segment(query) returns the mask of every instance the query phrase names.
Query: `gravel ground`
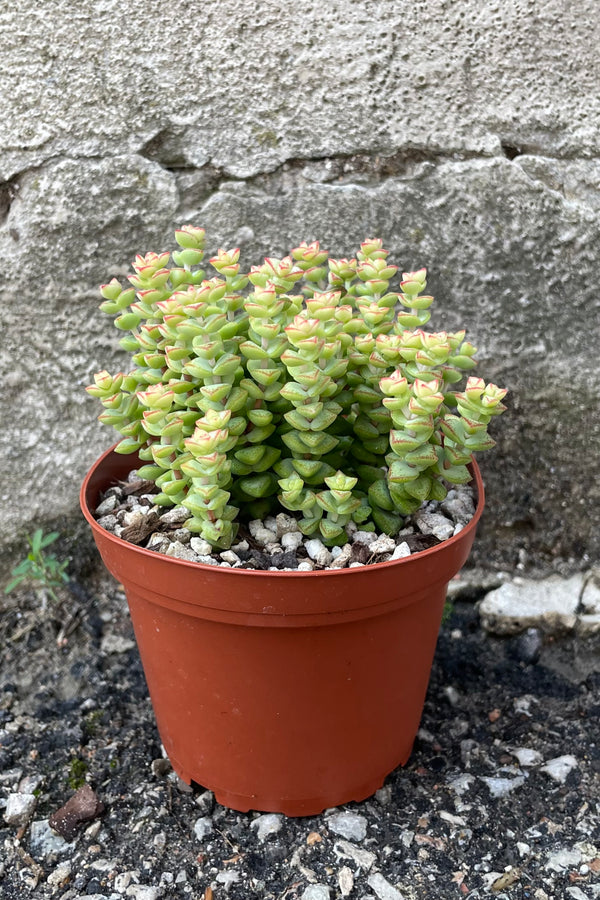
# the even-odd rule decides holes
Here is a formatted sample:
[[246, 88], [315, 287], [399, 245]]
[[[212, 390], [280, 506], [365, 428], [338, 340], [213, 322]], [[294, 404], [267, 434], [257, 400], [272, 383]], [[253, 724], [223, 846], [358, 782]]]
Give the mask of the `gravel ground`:
[[[3, 654], [0, 675], [0, 893], [4, 900], [19, 898], [192, 898], [202, 900], [337, 900], [427, 900], [482, 897], [583, 900], [600, 896], [600, 673], [597, 638], [492, 638], [481, 629], [475, 603], [459, 601], [442, 629], [421, 728], [409, 765], [394, 772], [374, 798], [308, 818], [290, 819], [275, 814], [240, 814], [217, 805], [210, 791], [181, 784], [163, 758], [123, 593], [108, 577], [96, 572], [77, 585], [81, 612], [67, 629], [68, 608], [55, 623], [33, 592], [23, 591], [4, 597], [0, 625]], [[94, 789], [91, 818], [81, 824], [69, 844], [50, 829], [46, 821], [86, 784]], [[472, 577], [469, 589], [471, 600], [479, 595]], [[60, 628], [72, 633], [56, 641]]]

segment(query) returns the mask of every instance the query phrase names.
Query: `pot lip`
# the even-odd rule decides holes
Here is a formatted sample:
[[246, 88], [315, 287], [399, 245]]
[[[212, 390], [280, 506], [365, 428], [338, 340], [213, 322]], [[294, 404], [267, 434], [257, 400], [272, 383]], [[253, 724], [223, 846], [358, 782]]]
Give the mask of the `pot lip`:
[[485, 494], [483, 482], [478, 465], [474, 457], [468, 467], [472, 474], [477, 497], [475, 513], [469, 523], [458, 533], [434, 546], [403, 558], [354, 568], [334, 569], [325, 569], [314, 571], [280, 571], [229, 568], [165, 556], [126, 541], [99, 526], [88, 505], [87, 496], [92, 478], [115, 451], [116, 443], [103, 453], [90, 468], [82, 484], [79, 497], [81, 510], [92, 531], [116, 547], [126, 547], [145, 558], [154, 559], [158, 556], [186, 569], [212, 573], [223, 572], [229, 576], [234, 575], [242, 577], [265, 578], [334, 577], [347, 577], [370, 570], [382, 571], [403, 566], [407, 567], [455, 545], [473, 535], [483, 511], [485, 503]]

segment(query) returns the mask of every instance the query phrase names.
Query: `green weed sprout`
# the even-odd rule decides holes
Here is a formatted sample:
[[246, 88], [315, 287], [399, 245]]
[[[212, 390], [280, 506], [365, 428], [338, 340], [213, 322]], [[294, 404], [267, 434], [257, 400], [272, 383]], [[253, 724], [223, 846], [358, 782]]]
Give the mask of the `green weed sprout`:
[[494, 446], [487, 425], [504, 410], [505, 390], [469, 374], [463, 390], [454, 389], [475, 366], [475, 347], [465, 339], [465, 332], [425, 332], [433, 297], [426, 294], [426, 269], [402, 273], [398, 291], [389, 288], [398, 271], [378, 238], [364, 241], [354, 259], [331, 259], [317, 242], [300, 244], [284, 259], [268, 258], [245, 274], [240, 271], [239, 249], [221, 250], [208, 261], [215, 274], [209, 278], [203, 268], [205, 230], [187, 225], [175, 233], [179, 251], [136, 256], [127, 289], [115, 279], [101, 287], [103, 312], [115, 316], [115, 326], [125, 333], [120, 345], [132, 354], [133, 368], [126, 374], [97, 373], [87, 391], [105, 407], [100, 420], [122, 434], [116, 452], [140, 454], [140, 475], [157, 483], [156, 504], [183, 507], [191, 513], [186, 525], [216, 548], [229, 548], [235, 538], [239, 514], [257, 518], [283, 508], [297, 514], [302, 533], [320, 536], [329, 546], [346, 542], [346, 525], [353, 520], [363, 529], [398, 534], [405, 518], [428, 499], [444, 500], [448, 484], [467, 482], [473, 453]]
[[45, 595], [50, 596], [57, 604], [60, 602], [54, 590], [69, 582], [66, 571], [69, 561], [67, 560], [60, 562], [53, 553], [45, 553], [44, 550], [57, 540], [59, 536], [58, 532], [52, 532], [45, 535], [42, 529], [36, 529], [33, 535], [26, 537], [30, 548], [26, 558], [16, 565], [12, 571], [12, 578], [5, 588], [5, 593], [8, 594], [23, 583], [31, 583]]

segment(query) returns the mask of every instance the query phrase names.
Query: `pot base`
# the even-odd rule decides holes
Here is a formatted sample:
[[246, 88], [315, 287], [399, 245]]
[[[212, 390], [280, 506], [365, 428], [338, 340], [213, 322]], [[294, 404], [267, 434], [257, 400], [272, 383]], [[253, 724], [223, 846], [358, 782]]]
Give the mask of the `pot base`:
[[[317, 797], [299, 798], [295, 796], [273, 796], [270, 800], [268, 796], [242, 795], [216, 785], [202, 784], [203, 789], [212, 791], [217, 802], [223, 806], [244, 813], [254, 810], [273, 813], [280, 813], [290, 817], [303, 817], [317, 815], [327, 809], [351, 802], [361, 802], [373, 796], [384, 784], [387, 777], [397, 768], [405, 765], [410, 757], [410, 751], [386, 773], [354, 788], [348, 788], [344, 795], [344, 801], [340, 800], [340, 794], [334, 792]], [[171, 755], [169, 759], [174, 770], [181, 780], [190, 786], [197, 783], [190, 773], [186, 772]]]

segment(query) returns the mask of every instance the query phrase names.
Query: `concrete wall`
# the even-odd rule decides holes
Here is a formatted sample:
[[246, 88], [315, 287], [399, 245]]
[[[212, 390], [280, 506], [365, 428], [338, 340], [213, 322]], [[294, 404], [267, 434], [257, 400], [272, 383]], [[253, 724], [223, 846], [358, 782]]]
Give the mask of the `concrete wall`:
[[87, 467], [114, 438], [94, 421], [99, 410], [82, 390], [96, 369], [121, 367], [111, 321], [98, 312], [97, 284], [124, 272], [136, 251], [171, 249], [173, 227], [189, 222], [208, 228], [211, 249], [239, 244], [248, 265], [266, 253], [278, 255], [300, 240], [319, 238], [334, 256], [350, 254], [365, 236], [380, 236], [403, 268], [428, 267], [437, 310], [432, 326], [465, 327], [480, 351], [479, 374], [510, 387], [510, 411], [494, 427], [499, 446], [482, 460], [489, 503], [479, 542], [479, 560], [501, 564], [582, 566], [600, 554], [598, 358], [600, 315], [596, 278], [600, 227], [600, 25], [594, 0], [460, 0], [332, 0], [328, 3], [172, 2], [21, 0], [0, 12], [0, 200], [1, 432], [0, 540], [5, 549], [34, 526], [60, 517], [64, 527], [76, 520], [78, 485]]

